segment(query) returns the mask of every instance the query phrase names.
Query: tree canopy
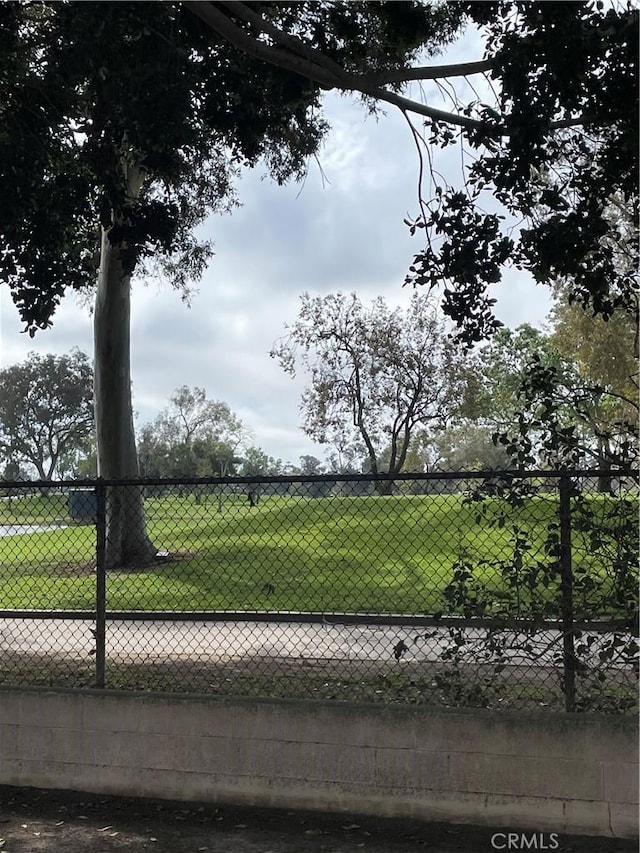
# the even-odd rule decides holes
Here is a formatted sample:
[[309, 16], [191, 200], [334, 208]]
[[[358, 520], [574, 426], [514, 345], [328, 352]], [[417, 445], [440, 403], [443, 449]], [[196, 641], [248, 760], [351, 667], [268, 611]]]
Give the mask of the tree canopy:
[[443, 322], [424, 297], [414, 294], [407, 310], [390, 309], [382, 298], [375, 299], [370, 307], [363, 305], [355, 294], [337, 294], [321, 297], [302, 296], [298, 320], [288, 328], [288, 334], [274, 346], [272, 354], [292, 376], [300, 366], [309, 375], [309, 384], [302, 396], [303, 431], [320, 443], [328, 444], [341, 451], [355, 443], [364, 449], [368, 470], [378, 474], [384, 454], [386, 472], [397, 473], [403, 469], [412, 436], [418, 428], [438, 429], [442, 427], [464, 400], [468, 377], [465, 357], [449, 337]]
[[581, 306], [567, 298], [568, 285], [560, 283], [554, 289], [555, 300], [550, 313], [551, 341], [560, 353], [575, 361], [581, 377], [608, 394], [612, 403], [617, 400], [618, 417], [634, 421], [637, 413], [639, 383], [637, 350], [638, 346], [638, 326], [632, 313], [624, 310], [616, 310], [606, 322], [601, 316], [583, 310]]
[[[638, 10], [630, 4], [617, 9], [602, 3], [524, 3], [468, 4], [468, 12], [486, 36], [486, 56], [493, 63], [489, 75], [497, 88], [496, 103], [469, 106], [482, 119], [483, 127], [469, 131], [465, 140], [474, 157], [465, 174], [465, 187], [438, 187], [412, 227], [426, 227], [430, 243], [416, 255], [408, 278], [413, 284], [444, 285], [444, 309], [458, 323], [463, 339], [469, 342], [482, 338], [497, 327], [489, 287], [500, 281], [506, 264], [529, 270], [536, 281], [550, 285], [560, 277], [570, 282], [568, 297], [607, 319], [619, 307], [637, 314], [637, 243], [632, 266], [619, 265], [614, 247], [622, 239], [613, 201], [622, 202], [638, 221]], [[430, 128], [433, 142], [440, 145], [451, 143], [451, 132], [444, 125]], [[507, 218], [483, 209], [489, 194], [506, 209]]]
[[[94, 286], [100, 226], [107, 226], [111, 245], [127, 244], [125, 267], [131, 271], [145, 261], [157, 261], [180, 286], [200, 274], [212, 248], [194, 237], [194, 227], [212, 210], [223, 209], [233, 201], [232, 183], [240, 168], [262, 162], [279, 183], [302, 174], [328, 128], [321, 114], [321, 84], [262, 61], [215, 35], [184, 4], [155, 2], [57, 3], [8, 3], [0, 5], [0, 114], [3, 130], [0, 140], [0, 194], [13, 200], [0, 211], [0, 279], [9, 286], [21, 316], [30, 331], [48, 325], [65, 289]], [[314, 46], [348, 59], [352, 69], [401, 67], [422, 48], [438, 46], [452, 37], [461, 16], [449, 9], [434, 11], [417, 3], [385, 4], [260, 4], [261, 18], [277, 27], [306, 32]], [[132, 192], [131, 177], [141, 185]]]
[[[514, 330], [502, 327], [478, 356], [484, 381], [474, 401], [471, 423], [490, 430], [496, 443], [513, 457], [512, 465], [564, 467], [581, 467], [586, 463], [594, 468], [628, 467], [637, 453], [637, 401], [634, 395], [625, 396], [623, 389], [629, 386], [630, 378], [624, 374], [628, 361], [615, 365], [615, 345], [609, 353], [610, 333], [627, 327], [616, 322], [622, 315], [618, 311], [607, 323], [599, 317], [590, 317], [576, 306], [564, 306], [560, 314], [577, 312], [580, 329], [594, 328], [608, 331], [599, 339], [588, 341], [579, 331], [572, 340], [563, 322], [559, 328], [556, 310], [551, 312], [552, 330], [548, 334], [525, 324]], [[625, 354], [632, 336], [623, 336], [621, 351]], [[604, 381], [601, 372], [605, 367], [611, 381]], [[584, 357], [584, 351], [593, 360], [592, 369]]]
[[[610, 200], [624, 201], [637, 222], [638, 126], [638, 10], [634, 4], [513, 2], [472, 2], [446, 5], [479, 28], [485, 43], [484, 56], [460, 65], [407, 64], [382, 71], [371, 65], [365, 72], [356, 73], [345, 56], [315, 44], [308, 32], [289, 21], [270, 22], [253, 3], [186, 3], [216, 34], [252, 56], [320, 83], [325, 88], [360, 93], [371, 103], [391, 103], [409, 116], [424, 118], [424, 127], [412, 126], [421, 161], [432, 163], [432, 149], [458, 143], [471, 160], [458, 186], [450, 186], [434, 172], [434, 192], [431, 198], [421, 198], [419, 215], [406, 222], [412, 230], [426, 233], [427, 245], [415, 255], [406, 282], [443, 289], [443, 309], [457, 323], [461, 339], [469, 344], [490, 334], [500, 325], [493, 313], [494, 297], [490, 288], [501, 280], [506, 265], [528, 269], [536, 280], [548, 284], [562, 276], [572, 279], [571, 297], [607, 319], [621, 305], [637, 313], [637, 242], [631, 271], [617, 266], [611, 244], [620, 235]], [[398, 90], [408, 81], [443, 80], [452, 86], [451, 109], [445, 112], [420, 98], [405, 97]], [[484, 74], [487, 84], [474, 102], [465, 103], [455, 95], [455, 80], [473, 74]], [[486, 207], [491, 196], [506, 210], [507, 217]], [[381, 3], [384, 8], [402, 4]]]
[[248, 431], [226, 403], [208, 399], [204, 388], [183, 386], [176, 390], [169, 400], [169, 404], [153, 421], [142, 428], [139, 443], [139, 454], [143, 474], [148, 477], [187, 477], [223, 475], [235, 473], [235, 468], [242, 460], [242, 449], [248, 438]]
[[[65, 466], [71, 467], [76, 458], [88, 452], [93, 439], [92, 368], [87, 356], [76, 348], [66, 355], [58, 356], [52, 354], [40, 355], [31, 352], [24, 362], [0, 370], [0, 449], [5, 462], [32, 466], [40, 479], [49, 480], [56, 474], [63, 475]], [[21, 471], [10, 466], [9, 470]]]
[[[444, 309], [459, 324], [464, 340], [476, 340], [496, 327], [490, 286], [499, 281], [506, 263], [525, 267], [541, 282], [568, 275], [573, 281], [571, 296], [607, 318], [618, 304], [638, 306], [632, 271], [616, 269], [608, 236], [619, 231], [610, 199], [622, 200], [637, 220], [638, 122], [638, 11], [633, 4], [515, 2], [442, 4], [416, 3], [72, 3], [2, 3], [2, 71], [0, 85], [4, 133], [0, 142], [0, 160], [14, 165], [1, 173], [3, 195], [17, 201], [0, 219], [4, 248], [0, 272], [30, 330], [47, 323], [65, 288], [86, 286], [95, 275], [96, 222], [113, 221], [115, 211], [123, 215], [110, 240], [128, 238], [131, 266], [145, 258], [167, 256], [167, 267], [180, 281], [201, 270], [211, 248], [195, 241], [192, 229], [207, 211], [230, 202], [232, 180], [239, 167], [264, 160], [278, 181], [302, 172], [327, 129], [321, 113], [321, 91], [333, 89], [362, 95], [371, 109], [384, 102], [425, 123], [412, 126], [423, 160], [428, 149], [459, 143], [474, 158], [460, 187], [436, 181], [433, 197], [421, 200], [421, 213], [408, 224], [428, 236], [427, 246], [415, 256], [408, 278], [415, 285], [444, 286]], [[469, 104], [452, 95], [451, 109], [442, 110], [404, 90], [413, 81], [455, 81], [484, 74], [481, 97]], [[485, 43], [484, 55], [461, 64], [443, 65], [431, 59], [438, 48], [452, 40], [466, 22], [479, 28]], [[132, 204], [122, 173], [122, 157], [136, 160], [144, 170], [145, 190]], [[519, 231], [484, 204], [490, 194], [523, 223]]]

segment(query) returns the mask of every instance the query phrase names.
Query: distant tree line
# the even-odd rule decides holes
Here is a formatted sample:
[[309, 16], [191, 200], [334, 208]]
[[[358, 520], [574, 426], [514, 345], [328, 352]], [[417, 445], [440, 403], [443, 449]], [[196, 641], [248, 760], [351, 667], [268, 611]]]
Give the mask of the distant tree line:
[[[30, 353], [25, 360], [0, 371], [0, 475], [4, 480], [72, 478], [91, 478], [97, 475], [93, 401], [93, 370], [88, 356], [75, 348], [67, 355]], [[251, 431], [225, 402], [209, 399], [204, 388], [185, 386], [175, 390], [165, 407], [154, 420], [141, 426], [138, 439], [141, 475], [147, 478], [160, 478], [283, 475], [313, 475], [324, 472], [323, 462], [311, 455], [303, 455], [298, 466], [271, 456], [253, 443]]]
[[439, 470], [496, 470], [517, 467], [558, 467], [569, 464], [602, 469], [634, 463], [637, 455], [638, 386], [637, 329], [631, 312], [616, 310], [608, 321], [590, 314], [567, 298], [563, 284], [556, 287], [557, 298], [548, 319], [549, 332], [524, 323], [514, 330], [500, 327], [486, 343], [465, 350], [454, 343], [445, 325], [425, 298], [414, 295], [406, 311], [390, 310], [381, 298], [365, 307], [355, 295], [302, 296], [299, 316], [271, 351], [287, 373], [303, 372], [309, 381], [301, 399], [302, 428], [312, 439], [328, 446], [328, 470], [340, 472], [425, 472]]
[[[616, 311], [608, 322], [569, 302], [560, 283], [545, 332], [524, 323], [515, 329], [499, 328], [489, 341], [468, 351], [456, 345], [441, 317], [424, 297], [414, 294], [406, 310], [390, 309], [380, 297], [367, 307], [355, 295], [335, 294], [323, 297], [302, 296], [299, 316], [271, 351], [288, 373], [304, 370], [309, 380], [301, 400], [302, 428], [306, 435], [327, 448], [325, 461], [304, 454], [296, 465], [275, 458], [254, 444], [251, 431], [225, 402], [208, 398], [204, 388], [178, 387], [156, 419], [140, 427], [138, 438], [140, 473], [147, 478], [314, 475], [325, 473], [386, 473], [505, 469], [520, 466], [557, 467], [567, 463], [604, 470], [633, 462], [637, 452], [638, 378], [636, 357], [637, 329], [629, 312]], [[30, 354], [24, 362], [0, 370], [0, 472], [5, 479], [96, 476], [92, 366], [87, 356], [76, 348], [64, 356]], [[379, 492], [391, 487], [381, 482]]]

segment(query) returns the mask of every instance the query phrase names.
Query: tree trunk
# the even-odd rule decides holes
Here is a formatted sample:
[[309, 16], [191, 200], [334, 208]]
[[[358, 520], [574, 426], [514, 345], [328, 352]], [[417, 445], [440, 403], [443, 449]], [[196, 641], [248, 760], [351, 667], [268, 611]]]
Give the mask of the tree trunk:
[[[94, 317], [94, 395], [97, 447], [97, 464], [98, 476], [108, 479], [139, 479], [139, 468], [135, 442], [131, 393], [130, 364], [130, 276], [122, 260], [127, 246], [110, 244], [107, 230], [102, 229], [101, 258]], [[106, 568], [143, 565], [155, 557], [156, 551], [147, 534], [142, 490], [140, 486], [108, 487], [106, 502]]]
[[[610, 449], [606, 443], [599, 439], [600, 462], [599, 466], [602, 471], [611, 471], [611, 466]], [[610, 495], [613, 491], [613, 477], [608, 474], [600, 474], [598, 478], [598, 492]]]
[[389, 496], [393, 494], [395, 484], [393, 480], [378, 480], [374, 481], [374, 485], [377, 495], [382, 496]]

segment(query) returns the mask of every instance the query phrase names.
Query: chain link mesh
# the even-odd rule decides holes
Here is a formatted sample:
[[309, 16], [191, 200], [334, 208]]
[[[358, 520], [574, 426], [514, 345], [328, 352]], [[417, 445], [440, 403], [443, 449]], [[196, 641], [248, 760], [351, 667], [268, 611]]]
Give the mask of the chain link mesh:
[[611, 474], [538, 472], [531, 474], [284, 478], [108, 483], [4, 483], [0, 489], [0, 683], [357, 700], [507, 708], [527, 707], [624, 713], [636, 708], [637, 672], [638, 493], [634, 480]]

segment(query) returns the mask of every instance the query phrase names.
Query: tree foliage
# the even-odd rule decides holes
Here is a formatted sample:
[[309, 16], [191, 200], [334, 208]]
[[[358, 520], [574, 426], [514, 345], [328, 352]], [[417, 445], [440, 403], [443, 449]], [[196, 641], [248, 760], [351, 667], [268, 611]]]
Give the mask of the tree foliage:
[[[548, 334], [524, 324], [514, 330], [503, 328], [497, 331], [479, 356], [484, 382], [474, 402], [478, 424], [490, 428], [498, 445], [513, 457], [513, 463], [522, 466], [548, 465], [552, 467], [592, 465], [598, 468], [629, 464], [635, 452], [637, 404], [589, 374], [580, 358], [580, 350], [591, 352], [596, 366], [608, 364], [608, 373], [617, 373], [621, 382], [620, 369], [611, 367], [613, 352], [609, 358], [606, 349], [596, 356], [598, 346], [592, 342], [574, 339], [572, 346], [558, 347], [556, 333]], [[606, 340], [617, 325], [614, 318], [607, 323], [598, 317], [589, 318], [577, 307], [579, 324], [587, 331], [591, 327], [607, 329]]]
[[[433, 173], [435, 190], [431, 199], [421, 199], [421, 213], [407, 223], [413, 231], [425, 230], [428, 245], [415, 256], [407, 281], [417, 286], [444, 287], [443, 310], [458, 323], [461, 340], [470, 343], [484, 338], [500, 326], [493, 313], [494, 298], [489, 288], [500, 281], [507, 264], [530, 270], [536, 280], [548, 284], [562, 275], [573, 281], [571, 297], [607, 319], [619, 305], [637, 308], [636, 285], [630, 271], [617, 268], [609, 237], [618, 237], [618, 226], [610, 211], [610, 200], [617, 197], [637, 215], [638, 131], [638, 11], [634, 4], [511, 2], [472, 2], [446, 5], [479, 28], [485, 42], [485, 56], [467, 64], [439, 66], [435, 64], [356, 73], [345, 56], [332, 56], [305, 33], [280, 20], [277, 27], [246, 3], [188, 3], [218, 36], [266, 63], [290, 69], [329, 88], [360, 93], [371, 100], [393, 104], [406, 114], [425, 117], [424, 129], [412, 128], [419, 150], [459, 144], [472, 162], [459, 186], [447, 186], [440, 175]], [[453, 91], [450, 111], [435, 108], [427, 101], [398, 94], [403, 82], [444, 79]], [[476, 100], [468, 104], [455, 94], [456, 79], [464, 75], [484, 73], [486, 82]], [[485, 202], [492, 196], [507, 211], [507, 219]]]
[[488, 343], [478, 351], [479, 370], [482, 376], [482, 383], [477, 386], [471, 413], [477, 415], [477, 419], [495, 430], [504, 428], [513, 422], [519, 409], [519, 395], [523, 384], [527, 378], [532, 360], [537, 357], [546, 365], [554, 365], [562, 374], [568, 387], [576, 380], [577, 372], [571, 359], [562, 356], [553, 345], [548, 334], [525, 322], [514, 329], [506, 327], [498, 329]]
[[627, 417], [630, 421], [637, 413], [638, 387], [638, 370], [637, 347], [638, 327], [631, 313], [617, 309], [606, 322], [602, 317], [583, 310], [578, 304], [568, 302], [566, 285], [557, 285], [554, 291], [556, 298], [550, 314], [551, 327], [550, 339], [560, 353], [575, 360], [581, 377], [610, 394], [612, 404], [617, 400], [616, 406], [621, 417]]
[[[174, 275], [199, 272], [209, 249], [195, 243], [191, 230], [208, 209], [227, 202], [236, 167], [264, 158], [279, 181], [300, 172], [326, 130], [319, 111], [321, 90], [333, 88], [362, 94], [370, 105], [386, 102], [426, 118], [425, 137], [444, 148], [456, 141], [476, 151], [463, 188], [439, 186], [411, 228], [427, 228], [430, 243], [415, 257], [409, 279], [415, 284], [445, 285], [444, 308], [460, 325], [464, 340], [475, 340], [497, 327], [488, 286], [500, 280], [505, 263], [525, 266], [542, 282], [568, 275], [573, 282], [571, 296], [607, 318], [618, 305], [634, 302], [635, 285], [628, 270], [616, 270], [609, 238], [619, 230], [609, 208], [614, 196], [637, 216], [637, 8], [596, 3], [460, 3], [437, 7], [416, 3], [217, 3], [2, 4], [2, 19], [2, 160], [14, 165], [3, 173], [3, 195], [16, 200], [0, 221], [4, 245], [2, 273], [29, 328], [47, 323], [66, 286], [81, 287], [93, 279], [97, 222], [119, 223], [109, 239], [128, 241], [131, 266], [144, 257], [164, 255]], [[449, 112], [399, 94], [407, 80], [449, 80], [482, 72], [496, 94], [466, 105], [455, 100]], [[458, 65], [415, 64], [452, 39], [465, 19], [479, 26], [487, 45], [484, 58]], [[144, 170], [146, 188], [134, 204], [127, 198], [121, 164], [132, 157]], [[480, 209], [488, 193], [527, 225], [514, 237], [497, 213]]]
[[364, 306], [355, 294], [338, 294], [321, 297], [302, 296], [298, 319], [272, 351], [285, 371], [294, 375], [299, 365], [309, 374], [309, 384], [302, 396], [303, 429], [314, 440], [340, 449], [355, 442], [363, 445], [367, 458], [367, 468], [374, 473], [381, 471], [382, 453], [386, 456], [385, 470], [396, 474], [404, 467], [412, 435], [419, 428], [439, 429], [444, 425], [464, 396], [467, 379], [465, 360], [448, 336], [443, 323], [424, 298], [414, 294], [407, 310], [390, 309], [382, 298], [375, 299], [369, 308]]
[[237, 465], [241, 462], [241, 450], [248, 437], [246, 428], [225, 402], [209, 400], [203, 388], [182, 386], [176, 390], [170, 399], [168, 407], [161, 412], [153, 422], [144, 426], [141, 431], [139, 450], [142, 471], [145, 476], [166, 478], [173, 477], [222, 476], [234, 473]]
[[[182, 3], [26, 3], [8, 2], [0, 7], [1, 52], [0, 111], [4, 131], [0, 138], [0, 189], [2, 196], [13, 200], [0, 211], [0, 279], [10, 287], [20, 314], [30, 331], [47, 325], [66, 288], [85, 288], [94, 285], [100, 226], [108, 228], [110, 244], [127, 246], [127, 266], [130, 272], [146, 260], [158, 260], [179, 286], [201, 272], [212, 247], [194, 237], [193, 229], [210, 211], [227, 207], [232, 197], [231, 183], [241, 167], [263, 163], [279, 183], [302, 174], [327, 129], [320, 105], [321, 86], [317, 82], [261, 61], [216, 36]], [[415, 3], [387, 4], [264, 3], [259, 14], [268, 24], [306, 34], [313, 45], [355, 70], [395, 68], [407, 63], [422, 45], [434, 47], [452, 38], [460, 14], [444, 10], [434, 12]], [[132, 198], [126, 179], [127, 166], [141, 172], [142, 190]]]
[[514, 462], [504, 448], [493, 441], [493, 430], [486, 425], [467, 421], [449, 428], [435, 436], [431, 450], [434, 465], [438, 470], [453, 471], [486, 471], [505, 470], [511, 468]]
[[264, 475], [270, 476], [272, 475], [276, 476], [284, 473], [282, 460], [273, 458], [260, 448], [255, 446], [250, 446], [243, 451], [240, 474], [248, 477]]
[[39, 478], [45, 480], [64, 473], [63, 468], [71, 466], [74, 459], [89, 451], [93, 436], [93, 407], [92, 368], [87, 356], [78, 349], [62, 356], [30, 354], [24, 362], [0, 370], [0, 446], [5, 462], [33, 466]]
[[[537, 282], [549, 284], [561, 277], [571, 282], [568, 297], [607, 319], [620, 307], [637, 312], [637, 244], [634, 269], [619, 266], [612, 244], [620, 241], [620, 225], [611, 208], [611, 198], [622, 199], [637, 220], [638, 126], [638, 10], [629, 6], [622, 10], [591, 3], [468, 4], [469, 15], [485, 30], [487, 54], [493, 64], [490, 74], [499, 91], [495, 106], [478, 103], [469, 108], [483, 118], [483, 128], [467, 133], [466, 143], [475, 154], [466, 174], [466, 189], [437, 187], [434, 198], [412, 227], [425, 226], [431, 238], [426, 248], [415, 256], [409, 278], [414, 284], [445, 285], [444, 310], [457, 321], [465, 342], [481, 339], [497, 327], [489, 288], [500, 281], [506, 264], [529, 270]], [[443, 146], [453, 141], [445, 125], [430, 127], [432, 141]], [[490, 194], [506, 209], [507, 217], [483, 209]], [[514, 217], [523, 224], [514, 232]]]

